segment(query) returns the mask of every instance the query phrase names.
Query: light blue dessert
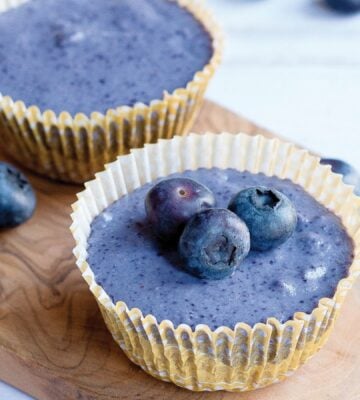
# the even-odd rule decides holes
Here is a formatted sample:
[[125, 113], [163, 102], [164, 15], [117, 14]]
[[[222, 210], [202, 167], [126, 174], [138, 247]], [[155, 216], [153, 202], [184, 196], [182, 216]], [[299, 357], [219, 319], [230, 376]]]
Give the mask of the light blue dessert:
[[267, 251], [251, 251], [232, 275], [220, 280], [201, 279], [186, 272], [176, 247], [162, 242], [156, 238], [145, 214], [144, 200], [153, 183], [145, 185], [112, 204], [93, 221], [88, 242], [88, 262], [95, 275], [96, 282], [101, 285], [114, 302], [123, 301], [131, 308], [137, 307], [145, 314], [152, 314], [159, 320], [170, 319], [176, 326], [184, 322], [194, 328], [198, 324], [207, 324], [213, 329], [223, 325], [233, 327], [238, 322], [245, 322], [252, 325], [258, 322], [265, 322], [268, 317], [275, 317], [281, 321], [291, 319], [296, 311], [311, 312], [322, 297], [332, 297], [339, 281], [346, 276], [353, 259], [353, 242], [346, 232], [339, 218], [320, 204], [299, 186], [287, 180], [228, 169], [224, 170], [213, 168], [186, 172], [173, 175], [191, 178], [205, 185], [214, 193], [218, 207], [226, 208], [234, 195], [243, 189], [256, 186], [264, 186], [277, 189], [291, 200], [297, 212], [297, 224], [294, 232], [287, 241]]
[[94, 111], [104, 112], [110, 108], [142, 102], [147, 104], [152, 100], [163, 98], [164, 91], [171, 93], [176, 89], [185, 87], [209, 61], [213, 52], [211, 38], [202, 25], [187, 11], [170, 0], [28, 0], [25, 4], [9, 10], [0, 14], [0, 93], [11, 96], [15, 100], [23, 100], [27, 106], [36, 105], [42, 110], [51, 109], [58, 113], [65, 110], [73, 114], [80, 112], [88, 114]]

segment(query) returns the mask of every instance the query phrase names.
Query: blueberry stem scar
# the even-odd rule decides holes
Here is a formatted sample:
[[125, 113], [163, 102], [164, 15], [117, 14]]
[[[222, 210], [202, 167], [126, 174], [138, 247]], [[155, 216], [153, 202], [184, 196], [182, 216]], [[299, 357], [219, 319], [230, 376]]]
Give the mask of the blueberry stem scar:
[[257, 188], [256, 191], [257, 196], [253, 197], [253, 201], [255, 205], [262, 208], [267, 207], [274, 209], [280, 204], [281, 200], [272, 190], [266, 189], [261, 189]]

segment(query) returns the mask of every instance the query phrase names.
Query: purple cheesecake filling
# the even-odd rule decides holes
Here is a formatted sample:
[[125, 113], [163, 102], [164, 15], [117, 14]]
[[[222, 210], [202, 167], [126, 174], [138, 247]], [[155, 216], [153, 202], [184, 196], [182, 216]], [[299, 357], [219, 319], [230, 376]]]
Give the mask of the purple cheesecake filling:
[[320, 204], [299, 186], [287, 180], [228, 169], [224, 170], [213, 168], [190, 171], [170, 176], [185, 176], [196, 180], [209, 187], [215, 194], [218, 207], [226, 207], [232, 196], [240, 190], [248, 187], [261, 185], [276, 188], [292, 200], [298, 212], [298, 222], [296, 230], [290, 239], [281, 246], [266, 252], [251, 252], [233, 276], [219, 281], [200, 280], [182, 270], [182, 262], [176, 250], [162, 245], [154, 236], [147, 222], [144, 207], [144, 199], [148, 190], [154, 183], [145, 185], [112, 204], [93, 221], [88, 242], [88, 261], [95, 275], [97, 283], [101, 285], [114, 302], [123, 301], [131, 308], [137, 307], [145, 314], [152, 314], [160, 321], [168, 318], [176, 326], [184, 322], [194, 328], [198, 324], [207, 324], [213, 329], [222, 326], [234, 327], [237, 322], [245, 322], [252, 325], [258, 322], [265, 322], [267, 318], [274, 317], [283, 322], [291, 318], [296, 311], [310, 312], [316, 307], [320, 298], [333, 296], [338, 282], [346, 276], [353, 259], [353, 242], [346, 232], [339, 218]]
[[213, 53], [211, 37], [201, 24], [190, 13], [175, 2], [167, 0], [29, 0], [24, 4], [0, 14], [0, 92], [17, 100], [22, 100], [28, 105], [38, 105], [42, 111], [51, 109], [58, 113], [65, 110], [73, 114], [81, 112], [88, 114], [94, 111], [104, 112], [109, 109], [141, 102], [148, 104], [151, 100], [162, 99], [165, 90], [170, 93], [176, 89], [185, 87], [209, 61]]

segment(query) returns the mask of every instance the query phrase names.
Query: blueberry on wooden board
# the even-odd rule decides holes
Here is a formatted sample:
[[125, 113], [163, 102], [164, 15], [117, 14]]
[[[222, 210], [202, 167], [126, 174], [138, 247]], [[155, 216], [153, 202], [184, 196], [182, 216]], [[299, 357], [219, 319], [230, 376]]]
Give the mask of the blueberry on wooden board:
[[321, 160], [321, 164], [330, 165], [333, 172], [343, 175], [343, 179], [344, 183], [351, 185], [355, 187], [355, 193], [360, 196], [360, 176], [358, 172], [349, 164], [341, 160], [337, 159], [329, 159], [323, 158]]
[[14, 227], [23, 223], [31, 217], [36, 207], [36, 197], [33, 189], [26, 177], [18, 170], [9, 164], [0, 161], [0, 228], [7, 228]]
[[337, 11], [344, 13], [351, 13], [356, 12], [360, 10], [360, 0], [325, 0], [328, 6]]

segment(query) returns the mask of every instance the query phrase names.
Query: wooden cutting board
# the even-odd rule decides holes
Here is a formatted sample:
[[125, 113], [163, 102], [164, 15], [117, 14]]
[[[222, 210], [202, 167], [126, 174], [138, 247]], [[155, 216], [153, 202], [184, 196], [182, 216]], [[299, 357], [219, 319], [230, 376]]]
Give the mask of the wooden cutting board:
[[[193, 393], [170, 384], [161, 382], [149, 376], [128, 360], [112, 339], [105, 326], [96, 304], [77, 268], [72, 254], [73, 240], [69, 231], [71, 206], [82, 187], [56, 183], [28, 173], [38, 195], [38, 208], [32, 220], [17, 229], [0, 232], [0, 378], [39, 399], [117, 399], [228, 400], [232, 399], [275, 400], [360, 400], [360, 284], [356, 286], [347, 300], [330, 341], [311, 361], [285, 382], [255, 392], [239, 394], [221, 392], [213, 393]], [[268, 136], [272, 134], [212, 103], [206, 102], [193, 130], [198, 132], [211, 131], [247, 132], [251, 134], [262, 133]]]

